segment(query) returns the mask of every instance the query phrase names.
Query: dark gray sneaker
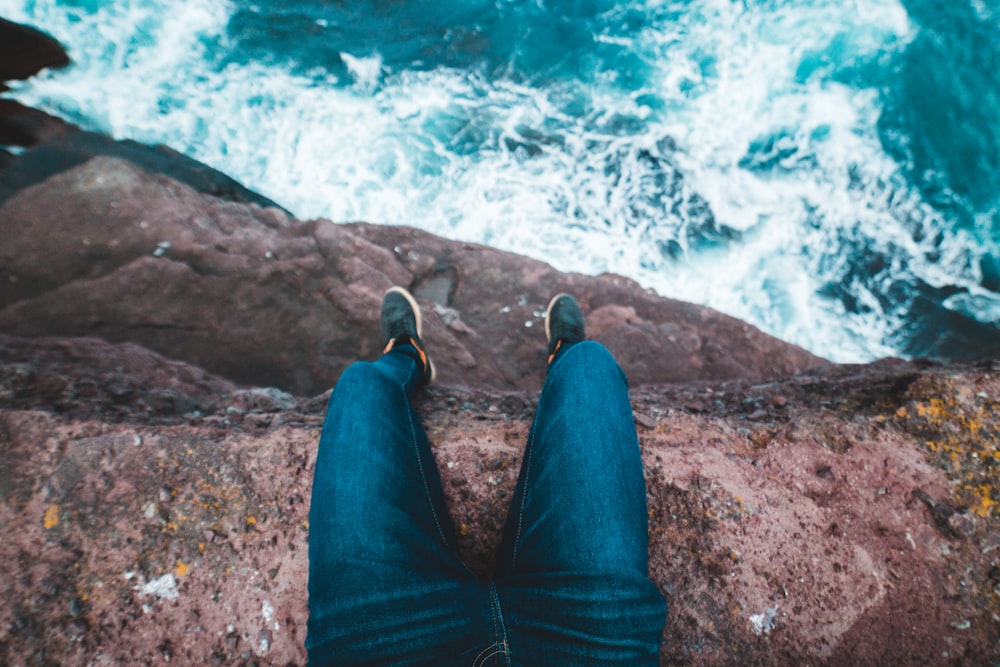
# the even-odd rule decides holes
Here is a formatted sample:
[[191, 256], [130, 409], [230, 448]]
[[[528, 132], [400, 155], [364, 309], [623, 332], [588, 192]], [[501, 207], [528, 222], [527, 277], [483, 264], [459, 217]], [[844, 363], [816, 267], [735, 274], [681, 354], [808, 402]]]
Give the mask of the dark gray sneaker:
[[548, 364], [552, 361], [559, 349], [563, 346], [579, 342], [585, 340], [585, 334], [584, 319], [576, 299], [568, 293], [561, 293], [553, 297], [548, 306], [545, 318], [545, 331], [548, 343]]
[[422, 369], [422, 384], [428, 384], [435, 379], [435, 369], [425, 350], [420, 338], [421, 328], [421, 317], [420, 308], [410, 293], [404, 288], [396, 286], [389, 289], [383, 297], [380, 320], [383, 337], [387, 341], [382, 354], [389, 353], [396, 345], [409, 344], [417, 350], [417, 360]]

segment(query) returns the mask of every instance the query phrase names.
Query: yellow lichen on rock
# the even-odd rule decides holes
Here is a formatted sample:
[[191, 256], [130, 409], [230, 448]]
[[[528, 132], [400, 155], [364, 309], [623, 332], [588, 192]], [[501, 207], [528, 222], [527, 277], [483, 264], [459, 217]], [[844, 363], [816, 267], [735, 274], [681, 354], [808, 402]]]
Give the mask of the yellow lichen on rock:
[[44, 529], [51, 529], [59, 524], [59, 504], [52, 504], [46, 511], [43, 520]]
[[954, 484], [953, 498], [971, 513], [981, 517], [1000, 516], [1000, 477], [997, 473], [997, 466], [1000, 461], [1000, 404], [980, 392], [973, 392], [954, 379], [939, 376], [922, 378], [909, 389], [910, 402], [895, 411], [895, 422], [914, 437], [914, 442], [920, 446], [929, 462], [948, 472]]

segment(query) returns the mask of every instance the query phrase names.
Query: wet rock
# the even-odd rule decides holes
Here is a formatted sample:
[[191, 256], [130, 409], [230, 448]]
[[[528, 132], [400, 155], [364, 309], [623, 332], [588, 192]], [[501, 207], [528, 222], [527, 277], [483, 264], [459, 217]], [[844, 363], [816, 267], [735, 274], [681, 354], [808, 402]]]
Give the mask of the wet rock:
[[[77, 132], [78, 128], [60, 119], [40, 111], [25, 106], [14, 100], [0, 98], [0, 145], [17, 146], [32, 146], [45, 141], [54, 139], [68, 133]], [[11, 156], [5, 163], [0, 161], [0, 202], [24, 185], [23, 174], [16, 168], [20, 166], [19, 158]]]
[[[0, 172], [0, 203], [24, 189], [79, 166], [97, 157], [126, 160], [149, 173], [164, 175], [197, 191], [220, 199], [265, 208], [272, 208], [287, 216], [291, 215], [273, 201], [246, 188], [233, 179], [166, 146], [151, 147], [131, 140], [116, 140], [101, 134], [83, 131], [38, 112], [10, 108], [7, 115], [8, 122], [0, 124], [0, 133], [5, 127], [7, 135], [17, 138], [14, 132], [20, 132], [26, 136], [20, 140], [31, 148], [4, 166]], [[264, 249], [261, 259], [270, 259]]]
[[[58, 41], [45, 33], [32, 27], [0, 18], [0, 83], [16, 79], [26, 79], [46, 68], [59, 68], [67, 66], [70, 62], [68, 54]], [[0, 85], [0, 90], [6, 88]]]

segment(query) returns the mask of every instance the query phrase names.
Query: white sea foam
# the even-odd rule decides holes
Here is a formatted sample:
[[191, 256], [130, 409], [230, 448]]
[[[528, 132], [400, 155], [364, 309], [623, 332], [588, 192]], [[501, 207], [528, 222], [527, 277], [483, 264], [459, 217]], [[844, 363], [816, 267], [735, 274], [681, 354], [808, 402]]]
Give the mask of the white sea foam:
[[[913, 34], [902, 5], [871, 0], [798, 4], [775, 8], [720, 0], [691, 2], [675, 24], [652, 23], [633, 42], [655, 71], [646, 89], [630, 93], [606, 84], [555, 82], [539, 88], [504, 80], [488, 81], [461, 69], [387, 72], [379, 56], [341, 56], [358, 83], [350, 87], [274, 65], [232, 63], [220, 70], [205, 45], [224, 38], [232, 6], [218, 0], [137, 0], [70, 7], [52, 0], [0, 0], [0, 15], [41, 26], [67, 44], [76, 66], [17, 85], [18, 98], [117, 136], [164, 143], [220, 169], [304, 217], [412, 224], [443, 235], [528, 254], [570, 271], [623, 273], [663, 294], [709, 305], [838, 361], [860, 361], [895, 352], [887, 341], [904, 314], [886, 308], [869, 285], [851, 285], [858, 307], [851, 312], [823, 289], [852, 275], [846, 248], [886, 256], [901, 280], [911, 275], [932, 285], [975, 283], [962, 236], [950, 235], [934, 250], [942, 259], [926, 262], [927, 242], [917, 242], [907, 225], [917, 218], [933, 233], [936, 216], [907, 186], [880, 146], [876, 125], [880, 111], [875, 91], [854, 89], [823, 76], [823, 52], [836, 39], [848, 60], [902, 48]], [[689, 247], [699, 221], [669, 208], [698, 200], [706, 200], [717, 224], [743, 236], [707, 249]], [[774, 169], [751, 171], [740, 165], [753, 141], [777, 135], [783, 155]], [[967, 311], [986, 301], [981, 297], [952, 300], [951, 307]], [[665, 204], [657, 190], [669, 187], [679, 169], [678, 191]], [[798, 72], [807, 57], [819, 62], [815, 77]], [[679, 259], [663, 252], [671, 242], [681, 249]], [[641, 123], [640, 129], [621, 129], [631, 118]], [[645, 95], [661, 100], [662, 108], [651, 108]], [[668, 138], [676, 149], [660, 148]]]

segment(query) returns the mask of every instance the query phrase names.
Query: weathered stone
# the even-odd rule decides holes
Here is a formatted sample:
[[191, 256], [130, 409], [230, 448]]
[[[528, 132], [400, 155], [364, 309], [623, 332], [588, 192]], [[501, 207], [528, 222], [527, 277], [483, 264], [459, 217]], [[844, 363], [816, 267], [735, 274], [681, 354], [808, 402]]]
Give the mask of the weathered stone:
[[[450, 242], [413, 229], [296, 221], [279, 209], [221, 201], [112, 158], [73, 163], [72, 150], [33, 162], [0, 153], [0, 168], [26, 178], [0, 212], [0, 331], [34, 338], [0, 335], [0, 522], [8, 528], [0, 552], [0, 664], [186, 663], [304, 663], [308, 514], [315, 450], [331, 385], [348, 362], [380, 353], [377, 316], [380, 295], [391, 283], [407, 285], [425, 305], [425, 338], [441, 376], [416, 402], [432, 441], [463, 557], [475, 572], [490, 573], [544, 372], [545, 347], [540, 315], [551, 294], [565, 289], [577, 295], [588, 318], [588, 333], [612, 349], [630, 376], [649, 499], [650, 574], [670, 603], [662, 664], [993, 664], [1000, 659], [996, 615], [998, 521], [996, 462], [1000, 384], [993, 362], [947, 368], [890, 359], [866, 366], [834, 366], [708, 309], [660, 298], [622, 277], [564, 275], [541, 263], [471, 244]], [[84, 161], [101, 142], [79, 134]], [[61, 139], [35, 138], [50, 149]]]
[[[759, 388], [753, 381], [639, 386], [630, 392], [636, 416], [651, 415], [639, 430], [649, 501], [650, 573], [670, 604], [661, 660], [664, 664], [726, 665], [993, 664], [999, 658], [995, 617], [996, 543], [1000, 518], [990, 503], [997, 484], [988, 467], [954, 469], [950, 459], [937, 463], [928, 439], [957, 436], [976, 414], [977, 434], [998, 433], [1000, 413], [979, 395], [1000, 395], [1000, 376], [971, 367], [922, 367], [895, 362], [847, 368], [827, 367], [766, 385], [789, 399], [776, 424], [741, 426]], [[164, 359], [133, 344], [112, 345], [98, 340], [1, 337], [0, 347], [0, 494], [0, 518], [7, 529], [0, 553], [0, 664], [153, 663], [170, 655], [171, 662], [227, 664], [254, 659], [269, 664], [305, 663], [308, 500], [326, 396], [286, 405], [248, 424], [226, 418], [235, 387], [190, 365]], [[452, 385], [431, 387], [416, 402], [431, 440], [464, 560], [478, 573], [491, 571], [535, 404], [535, 391], [497, 392]], [[937, 508], [952, 494], [979, 490], [990, 489], [946, 535], [931, 507], [910, 495], [917, 488]], [[203, 414], [150, 413], [143, 397], [160, 389], [202, 404]], [[727, 399], [695, 416], [675, 409], [709, 391]], [[969, 436], [981, 462], [997, 442]], [[923, 416], [900, 411], [910, 403], [940, 407]], [[769, 634], [756, 634], [762, 615], [771, 619]], [[974, 466], [977, 458], [955, 446], [963, 462]], [[852, 446], [833, 450], [822, 443], [843, 440]], [[122, 384], [134, 391], [119, 398]]]
[[[509, 389], [539, 387], [543, 379], [546, 349], [541, 316], [550, 297], [560, 291], [573, 291], [588, 317], [589, 334], [609, 347], [636, 384], [707, 379], [780, 377], [824, 362], [735, 319], [701, 307], [662, 298], [621, 277], [563, 274], [542, 263], [478, 245], [449, 241], [412, 228], [290, 220], [274, 210], [219, 201], [162, 176], [152, 176], [125, 161], [99, 157], [19, 192], [0, 207], [0, 332], [24, 336], [54, 335], [87, 336], [135, 342], [175, 359], [187, 361], [240, 383], [278, 387], [295, 394], [312, 395], [329, 388], [350, 361], [377, 356], [382, 347], [377, 314], [382, 292], [397, 283], [446, 302], [425, 308], [425, 340], [443, 382]], [[446, 273], [448, 289], [438, 281]]]
[[[23, 146], [32, 146], [40, 142], [56, 138], [65, 134], [79, 131], [76, 127], [58, 118], [8, 99], [0, 99], [0, 145]], [[6, 167], [15, 165], [16, 160], [4, 165], [0, 165], [0, 202], [5, 199], [24, 184], [15, 185], [14, 180], [15, 173], [22, 179], [24, 175]]]
[[245, 390], [238, 390], [232, 394], [232, 406], [242, 412], [275, 412], [294, 409], [297, 401], [288, 393], [272, 387], [266, 388], [256, 388]]

